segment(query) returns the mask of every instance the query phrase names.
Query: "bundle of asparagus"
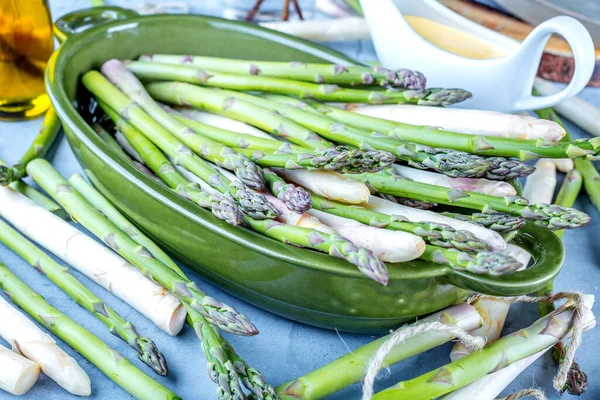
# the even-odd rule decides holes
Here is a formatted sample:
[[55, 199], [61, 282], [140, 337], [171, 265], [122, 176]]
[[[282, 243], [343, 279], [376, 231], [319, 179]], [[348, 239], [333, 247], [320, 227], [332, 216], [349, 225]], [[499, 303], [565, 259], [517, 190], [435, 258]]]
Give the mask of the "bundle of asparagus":
[[[302, 189], [286, 183], [278, 174], [331, 199], [335, 192], [348, 192], [336, 200], [360, 204], [370, 200], [368, 188], [351, 179], [340, 180], [340, 176], [326, 171], [295, 169], [295, 165], [276, 163], [274, 171], [264, 175], [273, 194], [284, 201], [284, 207], [271, 199], [270, 203], [280, 215], [277, 218], [286, 223], [283, 226], [272, 224], [268, 227], [250, 218], [243, 219], [253, 229], [274, 238], [280, 239], [278, 231], [283, 229], [285, 241], [314, 249], [336, 253], [360, 267], [369, 276], [385, 282], [384, 274], [378, 278], [379, 271], [385, 271], [369, 260], [370, 249], [388, 261], [408, 260], [420, 257], [429, 261], [447, 263], [456, 268], [466, 268], [477, 273], [509, 273], [521, 265], [511, 259], [484, 251], [505, 247], [504, 241], [496, 234], [473, 224], [456, 219], [441, 217], [445, 222], [452, 221], [449, 225], [460, 225], [459, 232], [451, 227], [428, 223], [428, 219], [417, 220], [412, 223], [394, 220], [390, 230], [402, 230], [426, 238], [431, 244], [425, 247], [416, 243], [397, 254], [392, 250], [384, 251], [373, 246], [373, 243], [361, 242], [353, 231], [366, 232], [369, 228], [349, 221], [341, 223], [342, 220], [327, 216], [332, 212], [321, 216], [321, 219], [329, 218], [328, 225], [336, 225], [336, 229], [342, 236], [355, 235], [350, 241], [366, 247], [367, 253], [357, 258], [352, 246], [344, 250], [339, 241], [323, 240], [323, 232], [310, 234], [297, 228], [311, 229], [309, 224], [296, 223], [306, 221], [306, 217], [290, 218], [288, 212], [291, 209], [303, 214], [314, 199]], [[100, 99], [100, 104], [111, 117], [122, 133], [121, 142], [132, 156], [137, 157], [173, 188], [190, 187], [190, 182], [200, 183], [200, 189], [210, 196], [221, 196], [206, 175], [183, 163], [154, 134], [162, 128], [161, 137], [166, 137], [165, 128], [170, 129], [172, 134], [186, 140], [195, 153], [206, 156], [205, 148], [194, 143], [205, 143], [212, 139], [239, 153], [262, 159], [266, 153], [274, 160], [282, 155], [312, 159], [312, 156], [306, 157], [306, 148], [284, 143], [258, 130], [249, 129], [239, 124], [234, 129], [245, 133], [234, 132], [182, 116], [155, 103], [123, 65], [113, 60], [103, 66], [103, 72], [129, 95], [131, 99], [152, 114], [144, 115], [141, 112], [131, 113], [130, 108], [134, 104], [92, 72], [84, 77], [84, 84]], [[370, 150], [357, 153], [355, 150], [352, 163], [354, 168], [375, 168], [376, 171], [393, 162], [393, 157]], [[316, 152], [331, 145], [285, 118], [274, 114], [266, 113], [281, 123], [290, 124], [298, 142], [305, 145], [312, 142]], [[487, 221], [488, 225], [500, 230], [513, 230], [522, 225], [522, 220], [492, 214], [472, 217], [475, 220]], [[515, 193], [508, 185], [474, 180], [461, 183], [484, 191], [496, 188], [507, 193]], [[493, 244], [490, 246], [470, 233], [468, 230], [486, 231], [482, 236]], [[155, 132], [146, 137], [147, 120], [155, 116], [157, 124], [151, 126]], [[315, 246], [302, 238], [314, 235], [322, 244]], [[164, 156], [159, 156], [160, 150], [166, 151], [176, 165], [175, 167]], [[176, 182], [168, 182], [169, 176], [177, 176]], [[181, 180], [182, 176], [172, 172], [176, 169], [188, 180]], [[222, 178], [237, 183], [233, 176]], [[220, 163], [224, 167], [235, 172], [235, 168]], [[396, 234], [388, 231], [384, 237], [392, 237]], [[119, 115], [114, 109], [127, 109]], [[445, 181], [451, 187], [459, 182]], [[353, 193], [364, 193], [352, 200]], [[254, 110], [265, 114], [265, 109], [255, 108]], [[131, 117], [138, 113], [145, 118]], [[192, 199], [188, 189], [185, 197]], [[439, 179], [429, 176], [424, 180]], [[206, 113], [201, 116], [207, 121]], [[268, 122], [270, 127], [276, 122]], [[256, 156], [258, 150], [262, 156]]]
[[[359, 115], [338, 109], [324, 113], [324, 105], [312, 101], [304, 102], [276, 94], [257, 96], [227, 89], [260, 90], [284, 94], [293, 93], [297, 84], [265, 78], [255, 81], [251, 70], [242, 80], [240, 66], [232, 65], [233, 71], [209, 73], [190, 65], [178, 66], [173, 64], [205, 62], [223, 71], [227, 68], [223, 60], [159, 56], [145, 58], [143, 62], [107, 61], [101, 70], [119, 89], [93, 71], [84, 76], [83, 81], [118, 128], [118, 144], [176, 192], [204, 207], [212, 208], [214, 214], [234, 225], [244, 225], [273, 238], [346, 258], [368, 276], [385, 284], [387, 274], [381, 261], [395, 262], [419, 258], [481, 273], [505, 274], [522, 266], [510, 257], [497, 254], [507, 244], [494, 230], [504, 233], [515, 231], [527, 220], [550, 229], [575, 228], [586, 224], [590, 217], [574, 209], [544, 204], [531, 204], [519, 197], [511, 185], [484, 179], [507, 179], [530, 174], [534, 169], [516, 160], [502, 158], [498, 152], [489, 157], [459, 151], [406, 142], [405, 137], [372, 134]], [[370, 192], [378, 193], [399, 202], [454, 205], [481, 211], [470, 215], [428, 213], [370, 196]], [[143, 79], [175, 79], [218, 87], [222, 90], [206, 89], [185, 83], [150, 83], [144, 87], [131, 72]], [[422, 241], [410, 240], [404, 248], [386, 247], [400, 231], [420, 236]], [[195, 106], [210, 112], [177, 112], [156, 102], [153, 98], [178, 105]], [[536, 134], [552, 136], [561, 127], [549, 123], [532, 126]], [[585, 157], [594, 154], [595, 143], [576, 142], [570, 148], [585, 149]], [[365, 242], [360, 236], [369, 233], [383, 239]], [[332, 231], [341, 234], [350, 247], [338, 239], [328, 238]], [[281, 72], [282, 65], [263, 65], [265, 70], [272, 67]], [[523, 140], [507, 139], [509, 145], [514, 147]], [[404, 161], [414, 168], [398, 165], [393, 161]], [[348, 206], [342, 203], [364, 205], [367, 209]], [[263, 218], [276, 218], [278, 222], [259, 221]], [[348, 147], [336, 149], [331, 141]], [[418, 169], [433, 168], [438, 174]], [[271, 168], [265, 173], [258, 165]], [[252, 82], [269, 88], [262, 90]], [[387, 121], [377, 119], [377, 125]], [[268, 189], [274, 197], [263, 192]]]

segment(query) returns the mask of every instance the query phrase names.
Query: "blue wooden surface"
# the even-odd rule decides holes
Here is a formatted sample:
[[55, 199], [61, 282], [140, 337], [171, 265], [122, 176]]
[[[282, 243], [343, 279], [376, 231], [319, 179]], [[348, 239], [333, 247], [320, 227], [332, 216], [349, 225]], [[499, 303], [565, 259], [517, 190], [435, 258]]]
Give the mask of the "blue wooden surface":
[[[278, 385], [310, 371], [345, 354], [350, 351], [375, 339], [374, 336], [341, 333], [319, 329], [286, 320], [245, 303], [204, 282], [192, 272], [185, 270], [209, 294], [233, 306], [247, 315], [261, 331], [260, 335], [249, 339], [226, 334], [228, 339], [248, 362], [261, 370], [274, 385]], [[76, 272], [77, 277], [111, 306], [136, 325], [139, 331], [154, 339], [169, 361], [170, 373], [168, 378], [155, 378], [185, 399], [215, 399], [215, 389], [206, 372], [206, 364], [197, 340], [190, 329], [186, 329], [176, 338], [169, 337], [124, 303]], [[596, 295], [600, 281], [600, 253], [598, 236], [600, 232], [600, 217], [585, 196], [581, 196], [576, 206], [594, 217], [591, 224], [582, 229], [565, 233], [564, 240], [567, 250], [567, 257], [564, 267], [555, 284], [557, 290], [575, 290]], [[0, 260], [7, 264], [18, 276], [55, 306], [130, 359], [144, 371], [151, 374], [147, 367], [136, 359], [133, 351], [109, 333], [103, 325], [78, 306], [49, 281], [0, 244]], [[378, 391], [399, 381], [414, 377], [447, 363], [451, 345], [447, 344], [381, 372], [376, 385]], [[15, 123], [0, 123], [0, 157], [8, 162], [15, 162], [25, 150], [35, 135], [41, 120]], [[584, 399], [600, 399], [600, 364], [597, 356], [600, 352], [600, 329], [586, 334], [577, 359], [590, 378], [589, 389]], [[534, 386], [543, 388], [551, 399], [561, 398], [552, 388], [551, 381], [557, 368], [547, 354], [539, 360], [514, 381], [505, 394]], [[79, 355], [59, 341], [61, 346], [77, 359], [92, 379], [93, 399], [126, 399], [131, 397]], [[66, 141], [63, 137], [49, 157], [57, 169], [65, 176], [81, 171]], [[510, 332], [528, 325], [538, 318], [536, 305], [515, 305], [511, 310], [504, 332]], [[46, 377], [42, 376], [27, 398], [53, 400], [73, 398]], [[375, 57], [371, 42], [359, 42], [328, 44], [334, 48], [362, 61], [373, 61]], [[54, 17], [88, 5], [87, 0], [50, 0]], [[220, 2], [215, 0], [190, 1], [191, 12], [220, 15]], [[361, 390], [359, 384], [333, 395], [331, 399], [359, 399]], [[600, 89], [586, 89], [581, 96], [600, 106]], [[132, 8], [139, 4], [138, 0], [115, 0], [108, 3]], [[569, 124], [573, 134], [581, 138], [586, 134]], [[11, 395], [1, 392], [0, 399], [11, 399]]]

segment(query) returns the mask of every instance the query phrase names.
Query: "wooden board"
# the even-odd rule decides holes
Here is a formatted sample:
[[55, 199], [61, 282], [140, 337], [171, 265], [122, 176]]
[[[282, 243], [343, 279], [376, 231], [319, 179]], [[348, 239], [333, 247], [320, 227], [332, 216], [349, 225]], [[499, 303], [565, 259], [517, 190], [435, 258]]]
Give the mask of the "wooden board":
[[[533, 26], [525, 22], [496, 10], [469, 0], [439, 0], [442, 4], [468, 19], [481, 25], [519, 41], [523, 41], [528, 34], [533, 30]], [[554, 35], [548, 42], [538, 72], [538, 76], [555, 82], [568, 83], [573, 75], [574, 61], [570, 46], [560, 36]], [[587, 86], [600, 87], [600, 49], [596, 47], [596, 65], [591, 79]]]

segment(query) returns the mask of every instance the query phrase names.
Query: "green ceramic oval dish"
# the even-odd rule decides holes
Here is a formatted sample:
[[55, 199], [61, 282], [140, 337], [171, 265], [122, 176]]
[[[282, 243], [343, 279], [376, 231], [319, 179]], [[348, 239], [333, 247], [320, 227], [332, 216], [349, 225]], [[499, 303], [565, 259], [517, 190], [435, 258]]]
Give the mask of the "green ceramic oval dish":
[[[128, 18], [97, 26], [75, 35], [70, 35], [52, 61], [47, 73], [47, 90], [65, 129], [70, 144], [77, 158], [96, 187], [131, 219], [180, 260], [220, 287], [264, 309], [291, 319], [322, 327], [357, 332], [383, 332], [422, 315], [444, 308], [461, 300], [471, 291], [500, 295], [518, 295], [532, 292], [548, 284], [559, 271], [564, 255], [561, 241], [551, 232], [528, 225], [517, 235], [516, 241], [534, 255], [536, 264], [524, 271], [500, 279], [455, 271], [447, 267], [420, 261], [389, 265], [389, 285], [384, 287], [364, 277], [350, 264], [327, 255], [282, 244], [245, 229], [234, 228], [213, 217], [210, 213], [179, 197], [132, 167], [100, 139], [76, 110], [77, 93], [81, 76], [90, 69], [97, 69], [109, 58], [130, 59], [145, 53], [193, 54], [237, 58], [313, 62], [322, 61], [347, 64], [355, 62], [338, 53], [306, 41], [248, 24], [201, 16], [181, 15], [134, 16], [129, 12]], [[93, 23], [99, 20], [123, 17], [117, 8], [99, 8], [70, 14], [57, 23], [63, 32], [74, 23]]]

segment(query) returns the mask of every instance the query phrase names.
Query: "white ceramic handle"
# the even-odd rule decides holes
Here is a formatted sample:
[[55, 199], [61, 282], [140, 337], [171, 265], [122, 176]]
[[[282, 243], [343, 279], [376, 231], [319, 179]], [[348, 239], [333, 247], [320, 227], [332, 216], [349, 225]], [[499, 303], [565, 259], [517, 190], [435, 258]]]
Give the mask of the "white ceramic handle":
[[[514, 104], [513, 111], [534, 110], [552, 106], [579, 93], [589, 81], [593, 72], [595, 61], [595, 52], [592, 38], [584, 26], [574, 18], [566, 16], [559, 16], [548, 20], [537, 26], [526, 38], [518, 50], [507, 62], [517, 63], [517, 67], [514, 71], [517, 78], [515, 82], [521, 94]], [[545, 45], [548, 40], [553, 33], [558, 33], [567, 41], [571, 48], [574, 56], [574, 74], [568, 86], [558, 93], [547, 96], [533, 96], [531, 93], [534, 81]]]

